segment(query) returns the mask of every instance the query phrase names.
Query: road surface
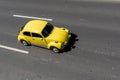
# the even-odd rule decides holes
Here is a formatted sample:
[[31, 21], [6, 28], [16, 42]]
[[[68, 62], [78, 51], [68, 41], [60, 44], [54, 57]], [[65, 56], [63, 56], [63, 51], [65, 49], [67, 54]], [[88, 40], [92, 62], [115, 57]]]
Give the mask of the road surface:
[[[100, 2], [77, 0], [58, 0], [60, 1], [54, 0], [0, 0], [0, 80], [120, 80], [120, 9], [120, 3], [106, 2]], [[35, 17], [45, 19], [50, 19], [50, 21], [48, 20], [51, 23], [58, 26], [68, 28], [75, 37], [76, 35], [75, 39], [72, 39], [72, 43], [69, 47], [71, 48], [65, 49], [64, 53], [56, 54], [49, 50], [34, 46], [32, 46], [26, 47], [17, 42], [17, 37], [19, 28], [24, 25], [27, 21], [32, 20], [28, 18], [24, 18], [16, 17], [13, 15], [19, 15]], [[22, 51], [26, 51], [26, 53], [24, 52], [20, 52]]]

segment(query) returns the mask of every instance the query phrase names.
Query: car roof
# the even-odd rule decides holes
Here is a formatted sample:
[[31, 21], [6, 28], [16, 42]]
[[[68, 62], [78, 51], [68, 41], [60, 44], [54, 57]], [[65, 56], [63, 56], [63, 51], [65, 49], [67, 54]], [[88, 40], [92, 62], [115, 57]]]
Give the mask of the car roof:
[[37, 33], [41, 33], [44, 28], [48, 22], [47, 21], [39, 20], [32, 20], [28, 22], [24, 27], [23, 31], [27, 31]]

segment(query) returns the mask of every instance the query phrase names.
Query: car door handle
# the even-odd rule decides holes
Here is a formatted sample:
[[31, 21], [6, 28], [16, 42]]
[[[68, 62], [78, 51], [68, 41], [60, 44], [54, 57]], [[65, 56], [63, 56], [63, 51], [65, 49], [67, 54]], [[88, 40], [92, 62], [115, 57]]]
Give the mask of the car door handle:
[[40, 39], [42, 41], [45, 39], [42, 39], [44, 38]]
[[31, 39], [36, 40], [34, 38]]

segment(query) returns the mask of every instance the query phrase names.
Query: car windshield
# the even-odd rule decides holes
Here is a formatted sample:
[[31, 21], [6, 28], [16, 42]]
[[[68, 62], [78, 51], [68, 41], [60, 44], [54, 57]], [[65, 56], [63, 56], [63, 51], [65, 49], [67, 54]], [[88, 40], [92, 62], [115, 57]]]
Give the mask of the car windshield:
[[48, 23], [47, 24], [43, 30], [42, 33], [44, 37], [50, 36], [49, 35], [52, 31], [54, 27], [53, 26], [52, 24]]

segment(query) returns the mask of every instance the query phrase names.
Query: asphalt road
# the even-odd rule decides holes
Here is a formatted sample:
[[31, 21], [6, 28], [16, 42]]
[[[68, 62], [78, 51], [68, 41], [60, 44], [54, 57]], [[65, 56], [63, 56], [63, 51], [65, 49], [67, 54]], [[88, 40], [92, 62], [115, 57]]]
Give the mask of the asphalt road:
[[[103, 2], [99, 2], [78, 0], [58, 0], [60, 1], [54, 0], [0, 0], [0, 45], [3, 45], [23, 50], [29, 51], [29, 54], [25, 54], [23, 53], [5, 49], [4, 48], [0, 48], [0, 80], [120, 80], [120, 3]], [[77, 36], [76, 39], [72, 39], [72, 44], [68, 47], [70, 47], [70, 49], [66, 49], [63, 53], [57, 54], [54, 53], [49, 50], [34, 46], [26, 47], [17, 42], [17, 36], [19, 28], [24, 25], [27, 21], [32, 20], [30, 19], [14, 17], [13, 16], [14, 14], [18, 15], [33, 16], [43, 18], [48, 18], [53, 20], [48, 22], [58, 26], [68, 28], [74, 36]]]

